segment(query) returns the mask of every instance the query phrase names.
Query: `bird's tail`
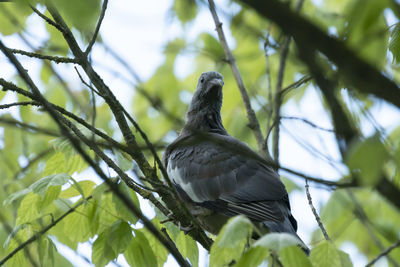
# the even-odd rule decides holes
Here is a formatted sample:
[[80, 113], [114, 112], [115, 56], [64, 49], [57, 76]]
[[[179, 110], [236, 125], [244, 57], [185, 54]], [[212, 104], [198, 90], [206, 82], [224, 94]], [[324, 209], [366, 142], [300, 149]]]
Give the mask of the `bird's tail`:
[[292, 224], [289, 219], [290, 218], [285, 218], [285, 221], [283, 222], [266, 221], [262, 223], [268, 228], [270, 232], [287, 233], [291, 234], [297, 238], [301, 243], [301, 249], [305, 252], [308, 257], [310, 253], [310, 249], [307, 246], [297, 234], [295, 229], [294, 229]]

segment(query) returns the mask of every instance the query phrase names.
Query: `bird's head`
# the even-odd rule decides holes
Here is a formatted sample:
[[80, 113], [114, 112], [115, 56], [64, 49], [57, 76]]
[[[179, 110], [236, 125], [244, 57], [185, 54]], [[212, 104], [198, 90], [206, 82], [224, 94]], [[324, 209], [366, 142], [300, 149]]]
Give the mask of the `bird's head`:
[[194, 113], [203, 112], [220, 112], [222, 104], [222, 97], [223, 77], [220, 73], [212, 71], [208, 72], [202, 73], [198, 81], [197, 88], [192, 98], [189, 108], [188, 112], [188, 116]]

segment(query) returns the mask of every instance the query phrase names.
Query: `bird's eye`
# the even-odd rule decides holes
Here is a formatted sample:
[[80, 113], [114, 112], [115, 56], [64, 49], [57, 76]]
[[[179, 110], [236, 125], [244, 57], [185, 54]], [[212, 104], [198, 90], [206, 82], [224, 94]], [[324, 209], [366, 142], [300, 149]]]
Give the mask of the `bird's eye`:
[[204, 82], [204, 78], [202, 77], [200, 80], [201, 84], [202, 83]]

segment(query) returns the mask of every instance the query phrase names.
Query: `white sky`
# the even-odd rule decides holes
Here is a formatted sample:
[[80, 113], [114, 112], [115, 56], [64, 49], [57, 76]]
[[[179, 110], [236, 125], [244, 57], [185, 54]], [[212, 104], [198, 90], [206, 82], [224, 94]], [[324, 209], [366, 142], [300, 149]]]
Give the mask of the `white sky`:
[[[141, 1], [110, 1], [105, 18], [102, 25], [101, 34], [104, 41], [122, 56], [140, 76], [144, 80], [150, 78], [154, 70], [163, 60], [162, 48], [167, 42], [182, 34], [183, 30], [179, 22], [170, 18], [167, 13], [173, 1], [159, 1], [155, 0]], [[301, 122], [285, 121], [282, 126], [280, 149], [282, 165], [320, 178], [335, 178], [346, 172], [345, 168], [338, 166], [339, 170], [335, 169], [322, 160], [315, 158], [296, 142], [293, 137], [309, 144], [336, 160], [340, 158], [334, 138], [331, 134], [317, 132]], [[285, 105], [282, 110], [283, 115], [306, 118], [320, 126], [331, 129], [330, 120], [321, 105], [319, 93], [312, 88], [308, 89], [300, 105], [290, 102]], [[308, 205], [304, 192], [295, 192], [290, 195], [292, 211], [299, 224], [299, 235], [305, 242], [309, 243], [312, 231], [316, 229], [317, 225]], [[127, 84], [111, 75], [104, 68], [98, 67], [98, 71], [122, 103], [129, 107], [133, 91]], [[194, 39], [201, 31], [207, 31], [215, 35], [214, 30], [215, 26], [207, 9], [202, 7], [202, 11], [195, 21], [186, 27], [187, 38]], [[400, 124], [400, 114], [396, 109], [386, 104], [382, 104], [374, 108], [373, 112], [381, 125], [385, 128], [392, 129]], [[126, 73], [102, 48], [94, 46], [93, 55], [94, 62], [114, 69], [118, 72]], [[179, 56], [174, 70], [179, 77], [183, 77], [191, 71], [191, 55]], [[319, 209], [329, 197], [330, 192], [316, 188], [311, 183], [311, 192], [315, 206]], [[77, 266], [91, 266], [66, 246], [58, 245], [59, 251], [70, 259]], [[342, 247], [349, 254], [356, 265], [360, 266], [366, 264], [366, 258], [357, 253], [357, 248], [350, 244]], [[36, 16], [29, 19], [29, 29], [43, 39], [47, 34]], [[14, 74], [14, 70], [6, 61], [3, 55], [0, 55], [0, 76], [5, 79], [9, 78]], [[39, 63], [28, 58], [19, 57], [25, 66], [34, 77], [38, 77]], [[81, 83], [69, 66], [56, 65], [72, 75], [66, 80], [71, 81], [71, 87], [80, 88]], [[0, 37], [8, 46], [27, 49], [17, 37]], [[79, 246], [79, 253], [90, 259], [91, 255], [89, 244], [83, 244]], [[200, 266], [205, 266], [205, 253], [203, 249], [200, 256]], [[215, 1], [220, 8], [227, 7], [227, 0]], [[14, 100], [11, 94], [0, 102], [5, 104]], [[224, 26], [229, 44], [233, 46], [232, 40], [229, 36], [228, 28]], [[374, 130], [367, 124], [362, 125], [372, 135]], [[174, 260], [170, 257], [166, 266], [175, 266]], [[292, 180], [304, 187], [302, 179], [294, 178]], [[121, 258], [117, 261], [124, 266], [129, 266]], [[88, 172], [81, 176], [87, 178]], [[149, 216], [153, 214], [146, 209]], [[220, 18], [224, 23], [224, 16]]]

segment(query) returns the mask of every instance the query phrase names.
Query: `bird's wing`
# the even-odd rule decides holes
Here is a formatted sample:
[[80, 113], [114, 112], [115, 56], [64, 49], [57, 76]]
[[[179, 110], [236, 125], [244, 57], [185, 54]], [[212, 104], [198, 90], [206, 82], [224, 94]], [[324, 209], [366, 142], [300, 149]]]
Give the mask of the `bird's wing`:
[[164, 159], [169, 175], [178, 188], [185, 193], [190, 200], [228, 215], [244, 214], [250, 218], [259, 221], [271, 220], [276, 221], [282, 221], [287, 214], [288, 206], [284, 207], [287, 201], [287, 193], [277, 173], [270, 168], [266, 162], [245, 144], [230, 136], [215, 134], [203, 134], [199, 136], [187, 136], [173, 143], [167, 150]]

